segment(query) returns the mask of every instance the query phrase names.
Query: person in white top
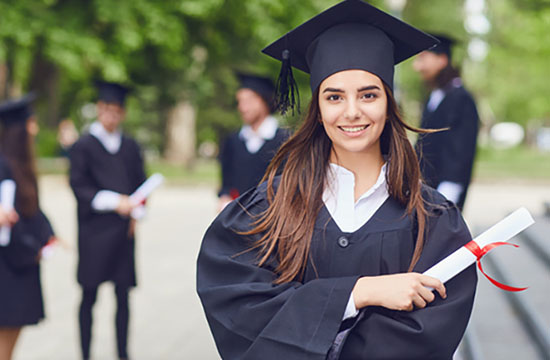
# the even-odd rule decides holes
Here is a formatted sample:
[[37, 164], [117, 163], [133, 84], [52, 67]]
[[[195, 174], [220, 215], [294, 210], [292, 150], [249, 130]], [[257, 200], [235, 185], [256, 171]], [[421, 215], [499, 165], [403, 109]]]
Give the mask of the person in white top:
[[97, 103], [98, 121], [90, 126], [89, 133], [85, 134], [70, 148], [70, 183], [76, 198], [78, 207], [78, 248], [79, 252], [78, 271], [78, 281], [82, 288], [82, 298], [79, 315], [81, 352], [83, 359], [89, 359], [92, 336], [92, 310], [96, 300], [98, 287], [105, 282], [114, 282], [117, 303], [116, 322], [115, 320], [118, 354], [120, 359], [128, 359], [127, 344], [129, 316], [129, 291], [136, 283], [134, 248], [135, 244], [134, 232], [136, 215], [144, 204], [135, 204], [129, 196], [146, 180], [143, 159], [140, 148], [136, 141], [122, 132], [121, 125], [125, 118], [125, 99], [128, 89], [120, 84], [104, 82], [98, 82], [99, 98]]
[[400, 116], [393, 94], [393, 73], [395, 64], [435, 44], [435, 39], [360, 0], [346, 0], [307, 21], [262, 50], [283, 63], [279, 79], [278, 103], [284, 109], [297, 103], [292, 66], [310, 74], [311, 102], [296, 133], [281, 147], [268, 168], [265, 181], [227, 206], [215, 220], [205, 234], [198, 259], [197, 289], [221, 358], [235, 359], [451, 359], [465, 330], [472, 307], [476, 284], [476, 272], [473, 266], [445, 286], [438, 280], [421, 273], [472, 239], [457, 208], [435, 191], [421, 183], [417, 157], [405, 130], [422, 131], [408, 126]]
[[473, 97], [464, 87], [458, 71], [452, 64], [452, 47], [455, 40], [442, 34], [434, 35], [440, 42], [437, 46], [421, 53], [414, 60], [413, 67], [421, 76], [430, 92], [430, 96], [425, 105], [422, 115], [421, 127], [427, 129], [446, 129], [442, 131], [420, 135], [416, 144], [416, 148], [419, 158], [422, 173], [425, 183], [436, 189], [448, 199], [453, 202], [462, 210], [466, 197], [472, 174], [476, 148], [479, 118]]
[[219, 198], [219, 210], [223, 209], [228, 203], [259, 183], [262, 178], [269, 163], [280, 146], [288, 137], [288, 132], [280, 127], [276, 118], [272, 116], [274, 85], [270, 79], [250, 74], [238, 73], [240, 87], [236, 93], [238, 108], [243, 124], [240, 130], [228, 136], [221, 147], [219, 159], [221, 164], [222, 184], [218, 194]]

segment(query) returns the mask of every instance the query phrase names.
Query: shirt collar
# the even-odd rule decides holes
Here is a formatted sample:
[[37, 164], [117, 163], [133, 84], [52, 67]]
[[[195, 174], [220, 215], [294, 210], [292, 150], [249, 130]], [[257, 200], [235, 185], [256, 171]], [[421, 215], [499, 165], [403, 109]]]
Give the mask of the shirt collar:
[[246, 125], [242, 127], [239, 133], [240, 137], [245, 140], [248, 140], [253, 137], [258, 137], [264, 140], [270, 140], [274, 138], [276, 134], [278, 127], [278, 122], [276, 118], [271, 115], [264, 119], [256, 131], [254, 131], [250, 125]]
[[[327, 175], [327, 185], [324, 192], [323, 198], [324, 200], [334, 196], [340, 197], [343, 194], [339, 194], [346, 188], [354, 190], [355, 186], [355, 175], [349, 170], [339, 165], [330, 162]], [[360, 196], [356, 203], [368, 197], [378, 190], [383, 189], [387, 192], [387, 183], [386, 179], [387, 163], [384, 163], [381, 169], [377, 180], [373, 186]], [[353, 195], [354, 191], [351, 192]]]
[[112, 133], [108, 132], [100, 122], [95, 122], [90, 125], [89, 130], [90, 134], [97, 138], [99, 140], [106, 150], [113, 154], [119, 151], [121, 143], [122, 137], [122, 133], [118, 130]]

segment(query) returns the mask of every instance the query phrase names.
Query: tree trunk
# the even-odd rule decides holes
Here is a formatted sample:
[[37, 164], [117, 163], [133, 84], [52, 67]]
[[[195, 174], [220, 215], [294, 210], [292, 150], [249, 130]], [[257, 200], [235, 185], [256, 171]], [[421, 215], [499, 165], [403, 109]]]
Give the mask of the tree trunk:
[[165, 159], [172, 163], [189, 167], [191, 166], [195, 158], [196, 138], [195, 132], [196, 112], [194, 108], [188, 101], [182, 100], [176, 104], [174, 108], [170, 111], [166, 127], [166, 136]]
[[60, 109], [61, 105], [60, 92], [60, 72], [56, 65], [44, 58], [41, 53], [41, 47], [38, 46], [32, 67], [32, 74], [29, 85], [29, 89], [38, 93], [39, 97], [38, 109], [41, 120], [50, 128], [55, 128], [60, 120]]
[[6, 98], [7, 92], [7, 78], [8, 74], [7, 65], [4, 63], [0, 63], [0, 101]]

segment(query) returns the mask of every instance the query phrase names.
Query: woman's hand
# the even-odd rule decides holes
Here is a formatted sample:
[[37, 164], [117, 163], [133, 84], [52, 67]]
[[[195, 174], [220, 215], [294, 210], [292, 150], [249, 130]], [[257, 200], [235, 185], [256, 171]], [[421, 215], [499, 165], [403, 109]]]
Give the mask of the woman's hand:
[[357, 310], [367, 306], [381, 306], [393, 310], [408, 311], [412, 311], [414, 307], [423, 308], [435, 299], [435, 295], [428, 287], [435, 289], [442, 298], [446, 299], [446, 290], [442, 282], [435, 278], [417, 273], [401, 273], [401, 274], [367, 277], [363, 277], [358, 280], [352, 292]]
[[5, 211], [0, 205], [0, 226], [13, 226], [19, 219], [18, 214], [14, 211], [16, 210]]

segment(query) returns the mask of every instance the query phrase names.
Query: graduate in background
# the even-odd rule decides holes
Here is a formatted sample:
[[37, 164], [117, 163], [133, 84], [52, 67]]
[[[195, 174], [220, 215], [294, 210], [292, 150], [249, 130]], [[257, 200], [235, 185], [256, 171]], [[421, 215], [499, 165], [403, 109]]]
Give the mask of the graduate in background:
[[239, 112], [243, 122], [243, 126], [239, 131], [232, 134], [225, 140], [221, 148], [219, 158], [221, 165], [222, 184], [219, 193], [219, 210], [223, 209], [228, 203], [252, 187], [256, 186], [262, 178], [269, 163], [283, 142], [288, 138], [289, 134], [287, 130], [279, 128], [277, 119], [271, 115], [273, 111], [273, 97], [275, 88], [273, 82], [267, 78], [249, 74], [237, 73], [241, 85], [236, 94]]
[[223, 359], [396, 359], [451, 359], [464, 333], [472, 308], [476, 284], [476, 269], [472, 266], [445, 284], [421, 273], [471, 240], [471, 235], [458, 209], [434, 190], [421, 184], [418, 159], [406, 135], [407, 129], [419, 132], [402, 121], [393, 94], [394, 65], [435, 44], [435, 39], [360, 0], [346, 0], [297, 27], [263, 50], [282, 62], [281, 78], [291, 87], [280, 91], [279, 105], [292, 104], [294, 83], [290, 65], [310, 74], [312, 100], [301, 127], [280, 149], [267, 170], [265, 182], [241, 195], [219, 214], [205, 234], [198, 259], [197, 289], [219, 352]]
[[0, 184], [10, 178], [16, 183], [14, 210], [5, 210], [0, 204], [0, 226], [11, 226], [11, 236], [7, 246], [0, 246], [0, 360], [10, 360], [11, 356], [22, 327], [27, 325], [36, 324], [44, 318], [44, 307], [41, 287], [39, 262], [42, 248], [49, 242], [55, 239], [51, 225], [40, 209], [33, 146], [34, 138], [39, 129], [30, 106], [33, 96], [29, 95], [18, 100], [10, 101], [0, 104], [0, 120], [1, 124], [0, 145]]
[[70, 153], [70, 184], [76, 197], [78, 208], [78, 240], [79, 248], [78, 281], [83, 291], [79, 315], [82, 355], [84, 359], [89, 359], [92, 324], [92, 309], [96, 299], [98, 286], [104, 282], [114, 282], [117, 303], [116, 322], [117, 345], [119, 358], [124, 359], [128, 358], [127, 345], [129, 314], [128, 294], [131, 287], [136, 285], [134, 250], [135, 245], [134, 238], [135, 220], [131, 217], [132, 211], [140, 204], [133, 204], [128, 197], [146, 178], [141, 151], [136, 141], [121, 132], [120, 125], [125, 117], [124, 101], [128, 90], [119, 84], [103, 82], [98, 82], [97, 121], [90, 126], [89, 133], [82, 136], [72, 147]]
[[436, 47], [423, 52], [416, 57], [413, 63], [413, 67], [422, 77], [431, 92], [429, 98], [424, 107], [422, 116], [421, 127], [427, 129], [437, 129], [448, 128], [448, 130], [434, 133], [420, 135], [416, 144], [416, 150], [420, 160], [421, 169], [424, 180], [428, 185], [436, 189], [448, 199], [453, 202], [462, 210], [464, 205], [468, 188], [471, 178], [476, 148], [479, 118], [475, 103], [470, 93], [464, 88], [459, 72], [452, 64], [451, 47], [455, 41], [449, 37], [441, 35], [435, 35], [440, 42]]

